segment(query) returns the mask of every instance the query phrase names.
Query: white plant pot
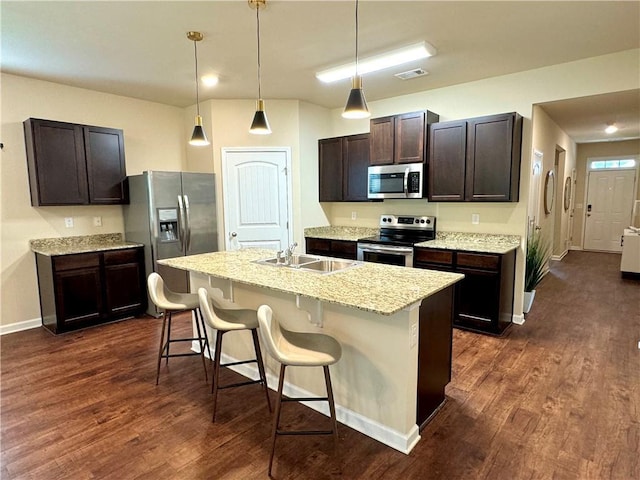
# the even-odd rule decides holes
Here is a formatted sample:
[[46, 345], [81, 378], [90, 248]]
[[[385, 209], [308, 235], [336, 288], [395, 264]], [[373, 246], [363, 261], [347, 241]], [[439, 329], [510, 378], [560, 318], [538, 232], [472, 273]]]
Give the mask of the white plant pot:
[[531, 292], [524, 292], [523, 303], [523, 313], [528, 313], [530, 310], [535, 296], [536, 290], [532, 290]]

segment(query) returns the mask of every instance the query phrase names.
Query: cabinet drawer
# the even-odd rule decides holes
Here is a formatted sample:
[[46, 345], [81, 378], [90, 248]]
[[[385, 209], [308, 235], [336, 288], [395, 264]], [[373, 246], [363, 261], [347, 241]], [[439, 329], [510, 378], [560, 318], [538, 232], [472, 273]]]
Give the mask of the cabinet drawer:
[[457, 266], [464, 267], [472, 267], [491, 270], [499, 270], [500, 257], [496, 255], [481, 254], [458, 252], [457, 255]]
[[440, 250], [426, 249], [421, 249], [417, 248], [414, 252], [414, 262], [421, 262], [434, 263], [448, 265], [453, 265], [453, 251]]
[[335, 241], [335, 240], [331, 242], [331, 254], [343, 254], [355, 256], [357, 253], [357, 246], [356, 242], [346, 241]]
[[331, 241], [328, 239], [306, 238], [306, 247], [307, 253], [313, 252], [319, 254], [328, 254], [331, 250]]
[[100, 255], [97, 253], [87, 253], [85, 254], [78, 254], [57, 256], [53, 258], [54, 270], [60, 271], [92, 267], [96, 267], [100, 265]]
[[112, 265], [128, 263], [134, 263], [138, 261], [138, 249], [123, 249], [125, 250], [108, 251], [104, 253], [104, 261], [105, 265]]

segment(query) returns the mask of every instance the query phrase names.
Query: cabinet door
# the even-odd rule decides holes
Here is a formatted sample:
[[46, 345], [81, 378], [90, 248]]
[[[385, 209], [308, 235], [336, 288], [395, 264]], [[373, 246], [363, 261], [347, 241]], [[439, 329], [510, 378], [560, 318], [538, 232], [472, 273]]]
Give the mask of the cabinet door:
[[74, 124], [37, 119], [28, 119], [23, 123], [25, 136], [31, 195], [32, 206], [60, 205], [76, 205], [88, 203], [87, 173], [84, 152], [82, 130], [80, 126]]
[[356, 260], [357, 254], [357, 242], [353, 241], [335, 240], [331, 240], [331, 256], [345, 259]]
[[362, 134], [344, 137], [343, 142], [343, 201], [367, 201], [367, 180], [369, 161], [369, 150], [370, 146], [368, 134]]
[[395, 122], [394, 163], [423, 163], [425, 159], [425, 112], [414, 112], [395, 116]]
[[469, 201], [518, 201], [521, 137], [521, 116], [512, 113], [469, 119], [468, 124], [467, 162], [465, 198]]
[[331, 239], [324, 239], [312, 238], [306, 237], [306, 253], [311, 254], [317, 255], [330, 256], [331, 252]]
[[465, 278], [460, 282], [457, 291], [457, 298], [454, 324], [489, 332], [498, 333], [498, 319], [500, 296], [500, 276], [499, 272], [462, 267], [457, 267], [456, 272], [464, 274]]
[[122, 130], [88, 126], [84, 130], [84, 139], [88, 174], [89, 200], [91, 204], [122, 204], [128, 201], [125, 185], [126, 176], [124, 152], [124, 140]]
[[370, 120], [370, 165], [382, 165], [394, 163], [394, 143], [395, 125], [393, 116], [383, 117]]
[[430, 126], [430, 132], [428, 170], [428, 200], [433, 201], [463, 201], [465, 197], [466, 134], [467, 130], [466, 121], [439, 122]]
[[146, 307], [146, 292], [144, 282], [143, 259], [143, 249], [128, 249], [104, 253], [104, 275], [105, 297], [106, 303], [105, 307], [107, 314], [111, 319], [133, 314], [141, 313]]
[[68, 270], [56, 273], [55, 279], [56, 287], [56, 303], [58, 323], [58, 332], [86, 325], [100, 319], [102, 308], [102, 287], [99, 267], [88, 267], [80, 269]]
[[319, 149], [319, 202], [325, 202], [342, 201], [343, 197], [343, 163], [342, 159], [343, 141], [342, 137], [323, 139], [318, 141]]

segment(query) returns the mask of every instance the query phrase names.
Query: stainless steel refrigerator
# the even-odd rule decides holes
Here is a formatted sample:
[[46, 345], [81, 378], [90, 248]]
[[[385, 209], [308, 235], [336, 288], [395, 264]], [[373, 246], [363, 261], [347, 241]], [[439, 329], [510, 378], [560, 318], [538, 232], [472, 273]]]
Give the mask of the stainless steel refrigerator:
[[[142, 174], [128, 177], [130, 203], [124, 206], [125, 238], [129, 241], [145, 244], [145, 264], [147, 277], [151, 272], [157, 271], [173, 291], [189, 292], [189, 277], [187, 272], [157, 264], [157, 260], [195, 254], [217, 251], [217, 231], [215, 183], [214, 174], [158, 171], [146, 171]], [[149, 299], [147, 313], [156, 316], [160, 314]]]

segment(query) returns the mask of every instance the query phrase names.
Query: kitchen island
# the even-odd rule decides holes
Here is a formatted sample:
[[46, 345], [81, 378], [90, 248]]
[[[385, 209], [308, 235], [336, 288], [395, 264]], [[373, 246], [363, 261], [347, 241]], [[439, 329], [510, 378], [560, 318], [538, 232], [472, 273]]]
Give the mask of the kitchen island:
[[[192, 292], [201, 287], [221, 290], [224, 296], [244, 306], [257, 309], [261, 304], [269, 304], [285, 328], [296, 331], [321, 332], [334, 336], [343, 346], [343, 358], [331, 368], [339, 421], [406, 454], [418, 442], [420, 429], [444, 402], [444, 388], [450, 379], [453, 298], [454, 284], [464, 277], [455, 273], [413, 269], [362, 262], [351, 268], [326, 274], [255, 262], [276, 255], [272, 250], [247, 249], [182, 257], [160, 261], [163, 265], [190, 271]], [[322, 372], [294, 366], [288, 374], [285, 394], [291, 396], [325, 395]], [[246, 359], [252, 356], [251, 337], [246, 331], [224, 340], [223, 362]], [[275, 389], [279, 366], [272, 358], [266, 358], [268, 384]], [[257, 371], [245, 365], [236, 370], [244, 375], [257, 379]], [[328, 407], [313, 401], [309, 406], [328, 415]]]

